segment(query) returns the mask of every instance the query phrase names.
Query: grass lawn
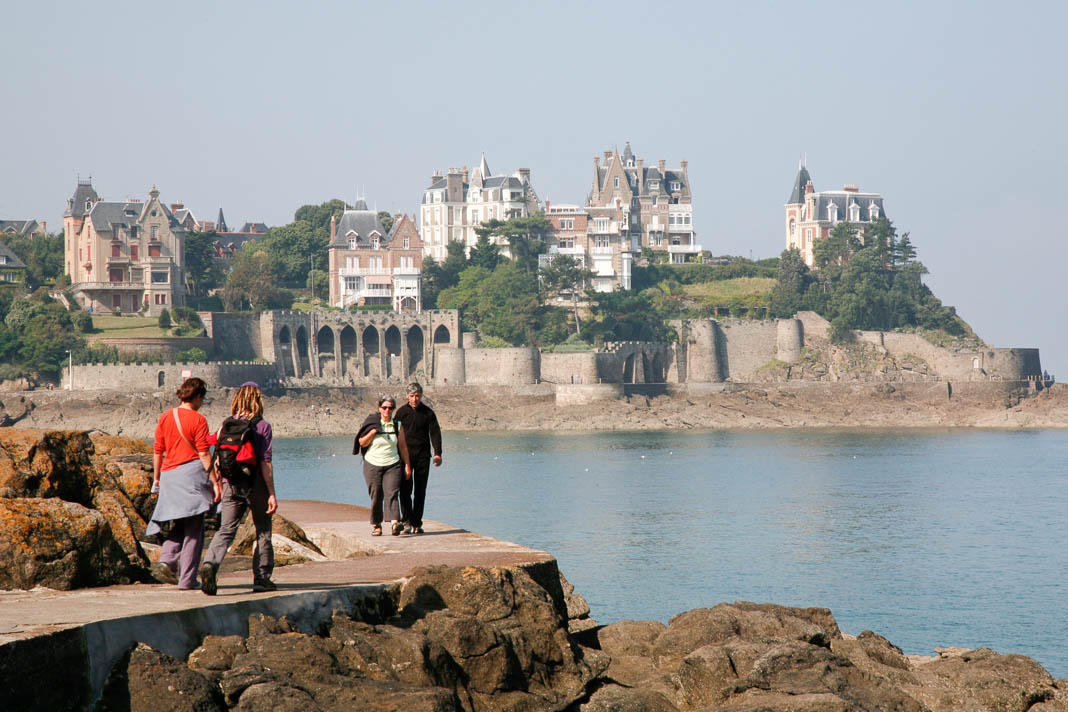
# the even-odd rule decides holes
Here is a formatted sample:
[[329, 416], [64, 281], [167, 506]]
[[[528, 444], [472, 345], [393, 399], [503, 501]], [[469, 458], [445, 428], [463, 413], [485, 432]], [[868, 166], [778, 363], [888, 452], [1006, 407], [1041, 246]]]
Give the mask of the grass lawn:
[[688, 285], [684, 285], [683, 290], [687, 296], [709, 304], [718, 305], [725, 305], [736, 298], [744, 302], [757, 299], [771, 292], [776, 282], [775, 278], [751, 277], [739, 278]]
[[169, 337], [174, 335], [168, 330], [161, 330], [158, 325], [158, 317], [120, 316], [97, 314], [92, 315], [94, 330], [92, 335], [97, 336], [121, 338], [154, 337]]

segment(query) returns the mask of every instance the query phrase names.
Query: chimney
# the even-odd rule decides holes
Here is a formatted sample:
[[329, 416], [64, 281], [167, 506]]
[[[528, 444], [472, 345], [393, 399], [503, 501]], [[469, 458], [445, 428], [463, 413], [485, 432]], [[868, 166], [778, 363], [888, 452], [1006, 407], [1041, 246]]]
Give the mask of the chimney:
[[519, 178], [524, 185], [530, 185], [530, 168], [519, 168], [517, 172], [519, 174]]
[[436, 170], [430, 177], [430, 183], [431, 185], [441, 179], [441, 172]]
[[336, 215], [332, 215], [330, 223], [330, 238], [332, 244], [335, 240], [336, 234]]
[[811, 180], [808, 180], [805, 185], [805, 193], [806, 195], [810, 194], [814, 192], [814, 188], [813, 184]]
[[468, 179], [469, 174], [467, 165], [466, 167], [465, 165], [462, 170], [463, 182], [465, 183], [469, 182]]
[[544, 210], [547, 215], [550, 211], [550, 201], [548, 197], [546, 197], [546, 199], [544, 203]]
[[593, 188], [591, 194], [591, 202], [596, 204], [599, 200], [600, 184], [599, 174], [600, 156], [594, 156], [594, 175]]
[[640, 195], [644, 193], [644, 182], [643, 159], [639, 158], [636, 161], [636, 166], [638, 185], [638, 194]]
[[42, 233], [46, 233], [47, 231], [47, 222], [45, 221], [41, 221], [40, 224]]
[[605, 149], [603, 153], [604, 158], [607, 163], [611, 158], [613, 152], [609, 149]]
[[843, 192], [850, 192], [855, 193], [859, 192], [857, 184], [847, 184], [843, 186]]
[[176, 203], [172, 203], [170, 206], [171, 211], [174, 212], [180, 210], [184, 208], [184, 205], [181, 201]]
[[663, 158], [658, 161], [658, 168], [662, 178], [665, 176], [666, 170], [666, 162]]

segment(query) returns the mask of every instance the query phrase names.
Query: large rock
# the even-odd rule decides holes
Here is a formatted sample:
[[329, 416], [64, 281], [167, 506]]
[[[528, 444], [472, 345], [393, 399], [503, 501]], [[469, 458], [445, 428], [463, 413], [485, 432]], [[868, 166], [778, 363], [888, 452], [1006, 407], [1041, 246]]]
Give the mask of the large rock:
[[674, 616], [669, 622], [669, 626], [658, 638], [652, 649], [652, 657], [659, 668], [671, 670], [677, 667], [687, 655], [703, 646], [717, 644], [736, 638], [757, 642], [785, 640], [798, 640], [818, 646], [829, 647], [832, 640], [841, 637], [840, 630], [829, 610], [821, 608], [791, 608], [769, 604], [756, 604], [745, 602], [730, 604], [720, 604], [711, 609], [696, 609]]
[[[272, 535], [284, 537], [300, 546], [309, 549], [320, 557], [324, 556], [322, 550], [308, 538], [304, 530], [298, 525], [276, 512], [272, 517]], [[230, 552], [241, 555], [253, 555], [256, 540], [255, 526], [250, 511], [246, 513], [236, 533]], [[285, 557], [281, 551], [276, 546], [276, 565], [285, 565], [307, 561], [308, 557], [294, 556]]]
[[[420, 619], [413, 628], [444, 648], [471, 680], [468, 686], [472, 696], [494, 695], [494, 705], [547, 710], [562, 709], [584, 696], [587, 685], [604, 665], [599, 661], [594, 667], [577, 654], [568, 637], [566, 606], [559, 595], [557, 599], [522, 569], [471, 567], [423, 567], [412, 571], [401, 589], [399, 605], [405, 617]], [[555, 574], [551, 579], [555, 588], [560, 580]]]
[[101, 698], [96, 708], [97, 712], [224, 712], [227, 708], [216, 685], [204, 676], [175, 659], [140, 643], [112, 669]]
[[1019, 655], [1002, 655], [985, 648], [947, 656], [917, 667], [914, 672], [918, 685], [902, 685], [904, 689], [935, 712], [954, 710], [997, 710], [1007, 712], [1024, 712], [1034, 709], [1038, 703], [1056, 704], [1065, 710], [1064, 700], [1058, 700], [1052, 676], [1033, 659]]
[[116, 540], [104, 514], [78, 504], [57, 499], [0, 499], [0, 589], [27, 589], [40, 586], [64, 590], [89, 586], [103, 586], [129, 582], [140, 573], [132, 568], [126, 554]]
[[90, 505], [95, 477], [95, 469], [90, 458], [93, 452], [93, 445], [87, 433], [78, 431], [53, 431], [4, 429], [0, 429], [0, 498], [57, 498], [85, 505]]

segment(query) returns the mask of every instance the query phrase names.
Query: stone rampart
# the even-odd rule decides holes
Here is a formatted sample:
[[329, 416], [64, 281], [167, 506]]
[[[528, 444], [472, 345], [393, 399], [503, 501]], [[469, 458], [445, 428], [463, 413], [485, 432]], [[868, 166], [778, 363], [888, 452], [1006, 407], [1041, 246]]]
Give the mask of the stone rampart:
[[[267, 380], [279, 376], [274, 364], [242, 361], [228, 362], [190, 363], [81, 364], [73, 366], [73, 390], [102, 390], [155, 391], [160, 390], [173, 391], [189, 376], [201, 377], [210, 388], [233, 387], [250, 380], [265, 384]], [[69, 386], [69, 376], [64, 368], [63, 389]]]
[[466, 349], [465, 360], [466, 383], [473, 385], [504, 385], [537, 383], [540, 378], [540, 351], [536, 348], [524, 348], [476, 349]]
[[199, 317], [204, 325], [207, 335], [214, 342], [216, 351], [233, 360], [251, 360], [264, 357], [264, 352], [260, 336], [259, 321], [246, 314], [240, 314], [221, 312], [198, 312]]
[[540, 377], [542, 381], [557, 384], [596, 384], [604, 380], [612, 380], [605, 378], [599, 367], [602, 363], [608, 365], [615, 359], [611, 359], [609, 354], [604, 354], [591, 351], [575, 353], [541, 353], [541, 372]]
[[137, 338], [103, 337], [87, 336], [86, 340], [89, 344], [115, 347], [120, 354], [129, 355], [139, 355], [164, 359], [172, 358], [181, 352], [194, 348], [198, 348], [204, 351], [206, 355], [211, 356], [216, 352], [213, 340], [208, 337], [141, 337]]
[[557, 405], [580, 406], [605, 401], [616, 400], [624, 396], [624, 386], [620, 383], [584, 383], [582, 384], [556, 384], [555, 389], [555, 401]]
[[718, 353], [726, 355], [721, 367], [732, 381], [750, 381], [757, 369], [777, 357], [778, 327], [775, 321], [756, 321], [732, 319], [718, 321], [723, 341], [723, 347]]

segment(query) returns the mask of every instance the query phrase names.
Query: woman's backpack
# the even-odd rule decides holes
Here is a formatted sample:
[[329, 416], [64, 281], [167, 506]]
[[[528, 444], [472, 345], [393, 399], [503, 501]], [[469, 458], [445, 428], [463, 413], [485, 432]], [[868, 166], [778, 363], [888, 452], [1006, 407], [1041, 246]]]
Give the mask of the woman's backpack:
[[262, 418], [258, 416], [245, 420], [231, 415], [225, 419], [216, 435], [216, 447], [213, 459], [221, 477], [225, 478], [233, 484], [251, 484], [252, 479], [258, 472], [257, 461], [251, 438], [257, 424]]

